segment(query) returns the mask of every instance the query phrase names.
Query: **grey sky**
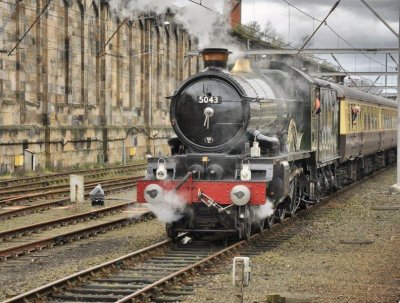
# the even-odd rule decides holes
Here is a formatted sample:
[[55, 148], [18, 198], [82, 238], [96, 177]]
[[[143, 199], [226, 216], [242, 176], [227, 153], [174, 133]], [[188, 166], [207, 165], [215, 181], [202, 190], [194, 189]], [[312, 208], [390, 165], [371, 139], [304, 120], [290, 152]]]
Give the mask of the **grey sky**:
[[[360, 0], [342, 0], [336, 9], [327, 20], [328, 25], [334, 29], [340, 36], [349, 42], [355, 47], [364, 48], [398, 47], [398, 40], [394, 34], [388, 30], [382, 22], [376, 18]], [[242, 22], [246, 23], [255, 20], [263, 25], [270, 21], [277, 31], [285, 40], [298, 45], [300, 38], [310, 34], [320, 24], [293, 8], [289, 8], [288, 4], [281, 0], [243, 0], [242, 9]], [[400, 0], [366, 0], [391, 26], [395, 31], [399, 32], [399, 16]], [[288, 0], [286, 1], [299, 8], [315, 18], [321, 20], [326, 16], [337, 0]], [[338, 60], [349, 70], [367, 70], [377, 69], [384, 70], [383, 66], [375, 63], [361, 55], [340, 55]], [[326, 26], [322, 26], [320, 30], [316, 35], [314, 41], [314, 47], [320, 48], [324, 47], [335, 48], [346, 48], [350, 47]], [[370, 56], [384, 64], [385, 56]], [[389, 66], [395, 66], [394, 62], [389, 59]], [[326, 57], [318, 56], [333, 61], [330, 56]], [[393, 54], [397, 61], [399, 55]]]

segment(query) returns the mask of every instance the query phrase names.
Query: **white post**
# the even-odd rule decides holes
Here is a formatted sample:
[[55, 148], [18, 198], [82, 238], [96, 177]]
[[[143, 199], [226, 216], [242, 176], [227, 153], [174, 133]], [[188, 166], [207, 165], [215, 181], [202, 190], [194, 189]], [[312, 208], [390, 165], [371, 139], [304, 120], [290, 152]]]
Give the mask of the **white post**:
[[250, 265], [250, 259], [247, 257], [235, 257], [233, 261], [232, 281], [235, 289], [234, 292], [234, 303], [243, 303], [243, 288], [249, 285], [250, 281], [250, 272], [251, 274]]
[[122, 142], [123, 146], [122, 148], [123, 148], [122, 152], [123, 162], [123, 166], [126, 166], [126, 153], [125, 142], [125, 138]]
[[78, 208], [78, 204], [84, 202], [84, 176], [80, 175], [72, 175], [71, 173], [70, 178], [70, 199], [72, 203], [76, 203], [76, 211]]
[[[398, 73], [397, 74], [397, 187], [399, 187], [400, 189], [400, 150], [399, 146], [400, 142], [400, 35], [399, 37], [399, 57], [397, 69]], [[399, 10], [399, 34], [400, 32], [400, 8]]]
[[[399, 187], [400, 189], [400, 150], [399, 146], [400, 142], [400, 34], [399, 36], [399, 51], [398, 70], [398, 74], [397, 93], [398, 113], [397, 120], [397, 187]], [[400, 8], [399, 10], [399, 35], [400, 33]]]
[[[392, 185], [389, 189], [390, 193], [396, 194], [400, 194], [400, 150], [399, 146], [400, 142], [400, 35], [397, 35], [399, 43], [398, 66], [398, 73], [397, 94], [397, 101], [398, 105], [397, 118], [397, 179], [396, 184]], [[400, 8], [399, 10], [399, 33], [400, 33]]]

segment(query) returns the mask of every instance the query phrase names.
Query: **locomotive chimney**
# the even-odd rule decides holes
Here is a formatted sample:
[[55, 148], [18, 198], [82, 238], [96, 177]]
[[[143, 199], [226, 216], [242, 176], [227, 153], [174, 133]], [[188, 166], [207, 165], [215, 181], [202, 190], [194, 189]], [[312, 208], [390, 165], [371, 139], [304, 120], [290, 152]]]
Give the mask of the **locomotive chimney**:
[[229, 49], [219, 48], [207, 48], [200, 52], [201, 56], [202, 55], [205, 68], [210, 67], [216, 67], [225, 69], [227, 68], [228, 56], [232, 53], [227, 50]]

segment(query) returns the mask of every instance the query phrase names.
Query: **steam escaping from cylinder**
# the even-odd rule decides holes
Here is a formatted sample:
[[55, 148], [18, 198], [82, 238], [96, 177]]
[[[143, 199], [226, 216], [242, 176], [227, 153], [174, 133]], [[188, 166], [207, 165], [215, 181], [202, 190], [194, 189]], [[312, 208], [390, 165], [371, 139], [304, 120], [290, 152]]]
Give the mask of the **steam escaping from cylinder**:
[[147, 208], [155, 214], [158, 220], [164, 223], [170, 223], [175, 222], [182, 218], [184, 210], [186, 206], [185, 199], [174, 191], [164, 191], [164, 194], [162, 203], [152, 204], [149, 203], [145, 204]]
[[[239, 52], [239, 46], [229, 34], [231, 28], [229, 20], [230, 12], [232, 8], [231, 2], [227, 0], [221, 1], [204, 0], [196, 3], [188, 1], [176, 0], [112, 0], [109, 2], [112, 13], [116, 14], [122, 21], [123, 19], [134, 20], [140, 14], [148, 15], [151, 12], [161, 16], [165, 15], [169, 10], [173, 15], [174, 22], [181, 24], [192, 38], [196, 37], [198, 40], [198, 48], [213, 47], [216, 45], [219, 47], [228, 48], [235, 53]], [[164, 26], [166, 22], [161, 20], [160, 26]]]
[[264, 205], [253, 207], [255, 208], [252, 208], [253, 215], [253, 219], [256, 223], [257, 222], [273, 215], [274, 213], [274, 206], [272, 202], [268, 199], [267, 199]]

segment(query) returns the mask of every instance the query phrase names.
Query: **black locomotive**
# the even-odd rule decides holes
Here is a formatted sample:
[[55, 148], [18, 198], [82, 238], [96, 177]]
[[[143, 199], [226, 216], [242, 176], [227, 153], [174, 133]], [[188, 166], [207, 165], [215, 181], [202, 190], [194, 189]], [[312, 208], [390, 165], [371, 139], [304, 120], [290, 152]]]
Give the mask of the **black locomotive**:
[[[267, 225], [272, 225], [274, 220], [283, 220], [286, 214], [294, 214], [298, 208], [317, 203], [321, 198], [377, 169], [395, 161], [397, 105], [394, 101], [314, 78], [300, 70], [279, 62], [271, 62], [266, 70], [247, 59], [239, 59], [231, 70], [227, 70], [228, 49], [204, 49], [202, 53], [205, 70], [185, 80], [171, 97], [170, 117], [172, 126], [177, 136], [169, 140], [171, 156], [149, 158], [146, 178], [138, 183], [138, 201], [170, 211], [176, 215], [167, 224], [167, 233], [171, 237], [182, 231], [190, 231], [194, 233], [237, 233], [240, 238], [248, 238], [255, 229], [262, 230]], [[182, 202], [178, 205], [170, 201], [171, 197]]]

